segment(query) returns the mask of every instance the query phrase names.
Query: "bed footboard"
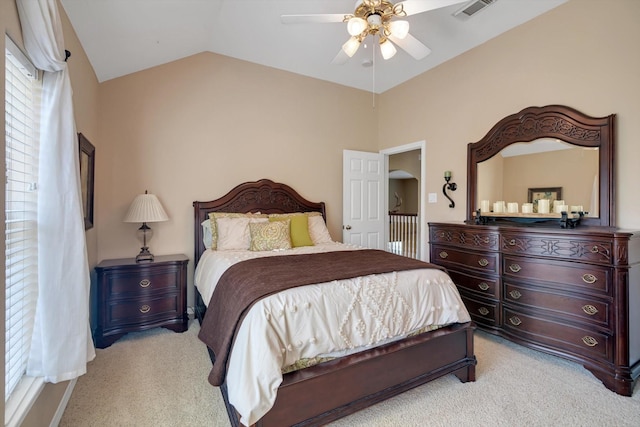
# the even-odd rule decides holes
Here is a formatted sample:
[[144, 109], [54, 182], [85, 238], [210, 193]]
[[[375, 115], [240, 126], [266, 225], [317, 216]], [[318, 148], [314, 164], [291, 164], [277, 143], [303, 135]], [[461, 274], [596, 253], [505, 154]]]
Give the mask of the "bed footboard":
[[[448, 374], [455, 374], [462, 382], [475, 381], [476, 360], [473, 348], [473, 334], [476, 327], [471, 323], [457, 324], [347, 357], [338, 359], [285, 375], [273, 408], [257, 423], [255, 427], [308, 426], [323, 425], [394, 396], [415, 387]], [[227, 400], [226, 387], [221, 387], [230, 420], [233, 426], [241, 426], [238, 415]]]

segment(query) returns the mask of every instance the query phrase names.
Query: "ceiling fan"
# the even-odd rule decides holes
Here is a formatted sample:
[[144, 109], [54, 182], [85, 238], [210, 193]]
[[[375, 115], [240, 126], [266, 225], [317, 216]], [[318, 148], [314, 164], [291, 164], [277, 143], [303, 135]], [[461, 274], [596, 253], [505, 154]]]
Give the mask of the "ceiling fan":
[[418, 14], [464, 2], [469, 0], [407, 0], [395, 3], [388, 0], [357, 0], [353, 14], [319, 14], [297, 15], [281, 15], [281, 21], [286, 24], [297, 23], [330, 23], [343, 22], [347, 23], [347, 31], [351, 37], [343, 44], [342, 48], [332, 62], [340, 64], [345, 62], [356, 53], [363, 41], [370, 35], [375, 38], [377, 35], [382, 57], [386, 60], [392, 58], [397, 52], [394, 44], [400, 47], [417, 60], [421, 60], [431, 52], [429, 48], [409, 33], [409, 22], [400, 18]]

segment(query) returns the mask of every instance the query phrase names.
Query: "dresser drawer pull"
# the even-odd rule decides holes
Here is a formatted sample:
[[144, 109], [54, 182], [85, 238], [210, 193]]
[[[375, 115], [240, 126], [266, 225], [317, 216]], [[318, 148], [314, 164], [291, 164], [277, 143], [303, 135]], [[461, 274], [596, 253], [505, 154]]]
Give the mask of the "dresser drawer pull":
[[489, 285], [485, 282], [482, 282], [478, 284], [478, 286], [481, 290], [485, 291], [489, 289]]
[[445, 237], [445, 233], [443, 232], [441, 232], [440, 235], [441, 238], [444, 238]]
[[489, 315], [489, 310], [485, 307], [480, 307], [478, 310], [478, 311], [481, 315], [486, 316], [488, 313]]
[[150, 286], [151, 282], [151, 281], [147, 279], [144, 279], [139, 282], [140, 287], [145, 288]]
[[598, 253], [599, 251], [598, 247], [597, 246], [593, 246], [590, 251], [593, 253]]
[[523, 295], [517, 290], [513, 290], [509, 292], [509, 294], [512, 298], [516, 300], [520, 298]]
[[582, 339], [583, 343], [590, 347], [595, 347], [597, 344], [598, 346], [598, 341], [593, 337], [589, 336], [584, 336]]
[[594, 306], [589, 304], [582, 306], [582, 310], [587, 314], [592, 316], [598, 313], [598, 309]]
[[514, 246], [516, 245], [516, 241], [515, 239], [511, 239], [508, 243], [510, 246]]
[[514, 317], [509, 318], [510, 323], [515, 326], [519, 326], [522, 322], [517, 316], [512, 316]]
[[583, 273], [582, 279], [585, 283], [592, 284], [596, 282], [597, 281], [597, 277], [595, 275], [588, 273], [584, 274]]
[[519, 272], [521, 270], [521, 266], [520, 266], [517, 264], [512, 264], [510, 265], [509, 266], [509, 270], [515, 273]]
[[448, 257], [448, 253], [445, 251], [441, 251], [439, 254], [440, 258], [445, 259]]
[[483, 267], [486, 267], [489, 263], [489, 261], [487, 259], [483, 258], [481, 258], [478, 262], [479, 265]]
[[140, 307], [139, 310], [142, 313], [148, 313], [151, 309], [151, 307], [150, 306], [145, 304]]

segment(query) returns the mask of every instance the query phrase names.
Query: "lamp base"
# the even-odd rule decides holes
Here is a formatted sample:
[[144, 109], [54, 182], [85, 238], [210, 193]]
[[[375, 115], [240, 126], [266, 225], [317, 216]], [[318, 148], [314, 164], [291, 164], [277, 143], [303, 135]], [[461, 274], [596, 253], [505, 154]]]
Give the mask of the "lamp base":
[[142, 250], [141, 251], [136, 257], [136, 262], [153, 262], [154, 258], [153, 254], [149, 253], [148, 247], [144, 247], [140, 249]]

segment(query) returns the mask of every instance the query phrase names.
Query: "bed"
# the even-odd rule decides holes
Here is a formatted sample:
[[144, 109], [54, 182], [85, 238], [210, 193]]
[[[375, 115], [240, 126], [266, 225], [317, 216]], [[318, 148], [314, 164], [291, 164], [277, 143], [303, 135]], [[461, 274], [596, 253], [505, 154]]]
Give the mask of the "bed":
[[[207, 313], [207, 306], [216, 307], [216, 299], [221, 300], [222, 291], [213, 290], [214, 298], [209, 302], [211, 292], [196, 282], [195, 295], [195, 313], [201, 325], [201, 338], [207, 345], [214, 365], [209, 380], [213, 383], [214, 372], [222, 359], [223, 382], [219, 383], [231, 424], [236, 427], [247, 423], [258, 426], [323, 425], [422, 384], [448, 374], [455, 374], [462, 382], [475, 381], [476, 360], [473, 350], [473, 332], [476, 326], [461, 314], [467, 310], [452, 303], [450, 312], [457, 313], [459, 321], [443, 324], [443, 319], [452, 319], [451, 314], [443, 314], [434, 330], [423, 328], [407, 336], [379, 340], [375, 346], [353, 345], [350, 349], [330, 354], [315, 361], [318, 364], [279, 373], [281, 380], [275, 381], [274, 402], [269, 403], [269, 409], [256, 420], [241, 413], [232, 405], [234, 393], [229, 389], [242, 388], [234, 382], [240, 372], [251, 372], [255, 367], [243, 367], [234, 357], [255, 346], [260, 349], [263, 334], [238, 331], [229, 334], [225, 321], [212, 320], [217, 312]], [[326, 220], [325, 204], [306, 200], [288, 185], [263, 179], [238, 185], [222, 197], [215, 200], [194, 202], [194, 230], [196, 281], [204, 282], [202, 270], [211, 257], [222, 256], [223, 251], [210, 251], [205, 243], [207, 230], [202, 225], [212, 212], [229, 213], [258, 213], [263, 216], [279, 214], [306, 213]], [[322, 262], [332, 262], [332, 268], [322, 270], [340, 270], [339, 263], [333, 264], [341, 249], [340, 256], [365, 257], [364, 251], [342, 246], [335, 251], [329, 242], [313, 248], [300, 248], [300, 254], [251, 258], [242, 262], [228, 260], [239, 257], [227, 256], [228, 262], [240, 275], [249, 270], [243, 266], [255, 261], [261, 277], [269, 277], [274, 275], [263, 274], [266, 262], [284, 265], [286, 259], [309, 262], [315, 265]], [[228, 343], [231, 336], [236, 350], [229, 355], [212, 350], [211, 334], [224, 336]], [[410, 264], [419, 261], [407, 259], [398, 271], [378, 275], [384, 278], [417, 274], [427, 270]], [[328, 280], [320, 285], [299, 286], [266, 298], [278, 297], [286, 292], [301, 292], [312, 286], [344, 286], [343, 280]], [[246, 324], [252, 311], [266, 310], [261, 301], [240, 316]], [[367, 251], [372, 256], [405, 258], [379, 251]], [[450, 281], [446, 272], [434, 270], [434, 282], [442, 280], [443, 275]], [[374, 274], [348, 279], [344, 280], [360, 280], [364, 277], [379, 277]], [[308, 257], [304, 251], [321, 251]], [[384, 265], [386, 258], [381, 258], [376, 264]], [[362, 263], [365, 270], [373, 263]], [[286, 344], [279, 343], [286, 354]], [[212, 274], [217, 280], [221, 273]], [[244, 345], [243, 352], [236, 349]], [[271, 322], [270, 314], [264, 316]], [[252, 390], [240, 397], [252, 394]], [[225, 302], [222, 306], [233, 305]]]

